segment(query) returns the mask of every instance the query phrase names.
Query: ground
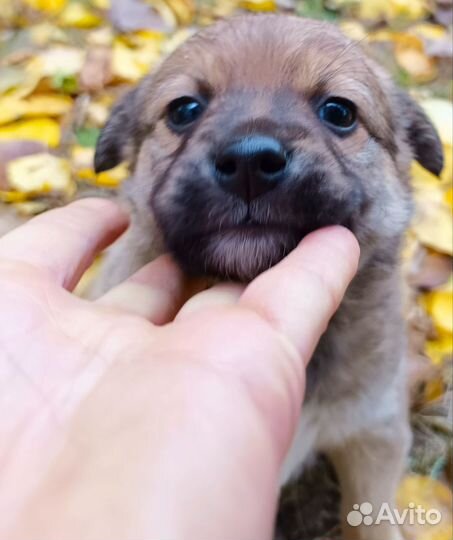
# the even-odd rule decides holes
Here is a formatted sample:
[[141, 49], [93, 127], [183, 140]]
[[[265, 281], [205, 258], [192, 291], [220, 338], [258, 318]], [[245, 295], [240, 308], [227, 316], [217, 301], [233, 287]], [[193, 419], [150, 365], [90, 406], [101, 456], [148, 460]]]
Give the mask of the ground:
[[[453, 251], [452, 188], [452, 0], [223, 0], [0, 0], [0, 235], [33, 215], [70, 200], [82, 193], [96, 188], [113, 193], [128, 174], [126, 164], [97, 175], [92, 166], [94, 145], [114, 99], [199, 27], [237, 11], [278, 11], [331, 20], [339, 25], [347, 35], [357, 40], [420, 102], [439, 130], [447, 160], [440, 181], [414, 163], [413, 183], [417, 209], [403, 256], [407, 289], [406, 314], [410, 336], [408, 352], [414, 440], [407, 474], [400, 487], [399, 506], [405, 509], [411, 502], [443, 511], [443, 519], [440, 525], [405, 527], [406, 540], [452, 540], [452, 460], [452, 384], [453, 282], [451, 269]], [[339, 538], [334, 512], [338, 496], [334, 478], [321, 461], [305, 480], [311, 486], [307, 501], [307, 491], [300, 483], [290, 487], [283, 496], [279, 520], [285, 540], [313, 540], [316, 535], [320, 538]], [[316, 488], [327, 482], [329, 495], [318, 501], [323, 510], [322, 531], [307, 532], [306, 514], [300, 512], [301, 502], [316, 504]]]

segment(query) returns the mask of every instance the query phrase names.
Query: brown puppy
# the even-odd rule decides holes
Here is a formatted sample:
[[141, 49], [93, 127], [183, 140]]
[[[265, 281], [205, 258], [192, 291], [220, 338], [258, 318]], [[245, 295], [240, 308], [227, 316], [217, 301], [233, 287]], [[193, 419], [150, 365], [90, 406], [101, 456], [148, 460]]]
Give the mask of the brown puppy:
[[[343, 224], [357, 235], [362, 249], [360, 269], [341, 306], [320, 343], [308, 371], [307, 398], [300, 421], [300, 427], [282, 474], [284, 482], [298, 470], [310, 450], [323, 450], [336, 466], [342, 489], [343, 517], [358, 503], [371, 502], [376, 512], [384, 501], [394, 506], [394, 496], [410, 442], [404, 386], [404, 328], [401, 313], [398, 261], [401, 238], [412, 214], [408, 170], [413, 157], [436, 175], [441, 171], [443, 161], [440, 141], [423, 111], [350, 41], [328, 24], [285, 16], [259, 15], [221, 21], [187, 41], [153, 73], [116, 105], [100, 139], [96, 154], [96, 170], [106, 170], [126, 158], [132, 164], [133, 174], [123, 190], [132, 207], [132, 228], [111, 252], [105, 267], [102, 288], [111, 287], [164, 250], [169, 250], [187, 272], [248, 281], [281, 259], [310, 231], [329, 224]], [[343, 518], [346, 539], [393, 540], [402, 538], [396, 528], [388, 525], [349, 527]]]

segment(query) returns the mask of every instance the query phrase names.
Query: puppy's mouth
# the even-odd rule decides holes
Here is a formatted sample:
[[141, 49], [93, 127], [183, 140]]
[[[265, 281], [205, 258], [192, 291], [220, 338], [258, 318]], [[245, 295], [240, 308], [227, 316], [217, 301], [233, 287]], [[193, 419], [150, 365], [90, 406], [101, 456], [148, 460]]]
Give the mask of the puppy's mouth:
[[292, 235], [303, 236], [303, 231], [300, 229], [286, 224], [274, 222], [262, 222], [248, 216], [236, 224], [232, 225], [224, 226], [221, 223], [217, 228], [213, 228], [200, 234], [200, 237], [227, 236], [231, 237], [231, 238], [237, 235], [239, 239], [243, 239], [248, 238], [252, 239], [257, 237], [264, 236], [268, 237], [272, 235]]
[[[346, 225], [352, 210], [333, 192], [320, 189], [317, 175], [313, 175], [307, 180], [293, 183], [297, 188], [272, 191], [251, 201], [242, 201], [238, 198], [226, 197], [219, 191], [207, 191], [205, 183], [185, 181], [190, 187], [190, 199], [180, 197], [178, 201], [180, 213], [175, 215], [173, 206], [168, 204], [168, 199], [158, 197], [154, 199], [156, 215], [167, 247], [187, 274], [210, 276], [215, 278], [246, 282], [250, 281], [276, 264], [294, 249], [307, 234], [321, 227], [336, 224]], [[160, 203], [165, 202], [172, 211], [165, 211]]]
[[284, 224], [272, 222], [261, 222], [251, 219], [245, 219], [233, 225], [221, 226], [185, 238], [184, 242], [173, 244], [172, 249], [174, 255], [182, 266], [188, 273], [196, 275], [208, 275], [216, 278], [244, 282], [248, 282], [264, 271], [272, 267], [296, 247], [298, 243], [304, 235], [303, 231]]

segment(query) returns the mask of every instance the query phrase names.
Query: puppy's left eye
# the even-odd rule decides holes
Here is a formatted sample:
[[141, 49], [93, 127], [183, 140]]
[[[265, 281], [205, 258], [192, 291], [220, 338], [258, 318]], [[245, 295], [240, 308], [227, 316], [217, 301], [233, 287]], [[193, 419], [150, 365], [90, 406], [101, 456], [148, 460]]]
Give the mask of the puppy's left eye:
[[333, 97], [324, 102], [318, 110], [318, 114], [319, 118], [338, 134], [348, 134], [355, 128], [357, 121], [357, 113], [356, 106], [350, 101], [344, 98]]
[[202, 113], [204, 108], [202, 104], [194, 98], [188, 96], [184, 96], [172, 101], [168, 106], [167, 113], [170, 126], [176, 130], [180, 130], [196, 121]]

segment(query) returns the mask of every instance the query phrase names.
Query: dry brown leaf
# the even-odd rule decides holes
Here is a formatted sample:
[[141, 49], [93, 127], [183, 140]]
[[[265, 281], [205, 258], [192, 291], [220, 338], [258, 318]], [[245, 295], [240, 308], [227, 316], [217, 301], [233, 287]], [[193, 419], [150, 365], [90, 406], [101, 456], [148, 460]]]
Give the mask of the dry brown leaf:
[[450, 278], [452, 270], [452, 258], [446, 255], [441, 254], [430, 251], [426, 253], [416, 269], [414, 269], [409, 277], [409, 283], [415, 287], [426, 289], [433, 289], [447, 283]]
[[83, 90], [92, 91], [98, 91], [104, 88], [112, 79], [112, 52], [110, 47], [102, 46], [96, 46], [89, 49], [79, 77], [80, 85]]

